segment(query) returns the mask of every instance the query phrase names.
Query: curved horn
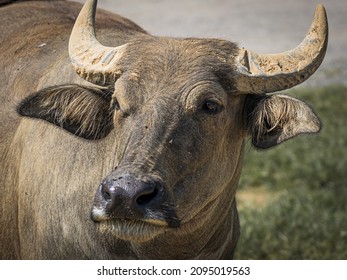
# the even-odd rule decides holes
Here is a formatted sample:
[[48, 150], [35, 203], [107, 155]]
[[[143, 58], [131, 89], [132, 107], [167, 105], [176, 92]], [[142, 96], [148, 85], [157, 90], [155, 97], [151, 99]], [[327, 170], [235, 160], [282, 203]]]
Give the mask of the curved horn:
[[314, 18], [308, 33], [299, 46], [287, 52], [276, 54], [257, 54], [248, 50], [240, 49], [235, 61], [236, 65], [236, 70], [235, 85], [238, 91], [242, 93], [249, 93], [260, 94], [273, 92], [290, 88], [303, 82], [316, 71], [324, 58], [328, 42], [328, 26], [326, 13], [323, 5], [318, 5], [316, 9]]
[[84, 79], [95, 84], [103, 85], [107, 83], [111, 83], [115, 81], [116, 71], [115, 67], [117, 62], [121, 56], [127, 44], [116, 47], [106, 47], [99, 43], [95, 35], [95, 17], [97, 2], [97, 0], [87, 0], [82, 9], [75, 23], [70, 36], [69, 45], [69, 54], [71, 61], [77, 73]]

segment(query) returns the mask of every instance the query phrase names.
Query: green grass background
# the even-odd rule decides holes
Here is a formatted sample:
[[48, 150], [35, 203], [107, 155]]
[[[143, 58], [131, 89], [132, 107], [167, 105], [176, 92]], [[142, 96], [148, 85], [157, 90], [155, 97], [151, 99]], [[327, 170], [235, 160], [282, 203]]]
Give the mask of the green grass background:
[[330, 86], [322, 88], [303, 88], [286, 92], [290, 95], [303, 100], [313, 107], [323, 124], [320, 134], [300, 136], [271, 149], [263, 151], [255, 150], [248, 142], [243, 171], [237, 196], [241, 227], [241, 235], [234, 258], [237, 259], [347, 259], [347, 87], [341, 86]]

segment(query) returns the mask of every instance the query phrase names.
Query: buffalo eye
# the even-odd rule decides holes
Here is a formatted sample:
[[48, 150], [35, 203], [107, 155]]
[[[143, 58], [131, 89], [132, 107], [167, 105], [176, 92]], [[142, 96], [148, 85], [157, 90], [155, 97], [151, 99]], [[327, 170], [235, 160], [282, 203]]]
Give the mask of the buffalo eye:
[[111, 102], [111, 109], [117, 111], [121, 110], [120, 109], [120, 105], [117, 99], [115, 98], [113, 98]]
[[222, 111], [223, 109], [223, 107], [219, 101], [214, 99], [209, 99], [205, 100], [202, 106], [202, 110], [207, 113], [210, 114], [216, 114]]
[[113, 96], [111, 103], [111, 110], [116, 113], [120, 113], [122, 117], [126, 118], [127, 117], [129, 116], [129, 112], [128, 110], [124, 110], [124, 108], [122, 108], [120, 104], [116, 98], [114, 97]]

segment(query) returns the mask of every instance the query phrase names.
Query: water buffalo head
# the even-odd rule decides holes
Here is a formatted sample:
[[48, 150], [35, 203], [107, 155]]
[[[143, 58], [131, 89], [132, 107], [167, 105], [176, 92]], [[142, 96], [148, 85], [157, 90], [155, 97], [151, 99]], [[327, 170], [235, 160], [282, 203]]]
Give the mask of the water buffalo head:
[[212, 39], [180, 39], [152, 36], [145, 33], [136, 34], [129, 41], [116, 47], [105, 47], [96, 38], [94, 28], [96, 1], [88, 0], [77, 19], [70, 38], [69, 51], [72, 64], [76, 72], [91, 86], [67, 85], [45, 89], [24, 101], [19, 110], [21, 114], [45, 119], [83, 138], [95, 140], [113, 136], [117, 148], [104, 161], [113, 161], [115, 166], [102, 181], [97, 189], [92, 209], [92, 219], [99, 224], [101, 229], [108, 231], [118, 238], [138, 242], [144, 242], [166, 233], [190, 234], [213, 220], [217, 224], [225, 221], [233, 208], [236, 188], [242, 165], [243, 147], [246, 139], [250, 137], [254, 146], [260, 148], [269, 148], [301, 133], [313, 133], [320, 130], [320, 122], [310, 108], [303, 102], [285, 95], [266, 95], [269, 93], [293, 87], [307, 79], [321, 65], [327, 46], [327, 23], [324, 7], [318, 6], [308, 34], [299, 46], [285, 53], [261, 55], [239, 47], [228, 41]]

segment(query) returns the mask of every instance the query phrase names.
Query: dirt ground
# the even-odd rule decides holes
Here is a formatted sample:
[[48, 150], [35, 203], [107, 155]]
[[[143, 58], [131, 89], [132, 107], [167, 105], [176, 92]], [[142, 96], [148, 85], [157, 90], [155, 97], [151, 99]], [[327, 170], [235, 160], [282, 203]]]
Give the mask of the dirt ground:
[[[236, 42], [241, 46], [262, 53], [270, 53], [286, 51], [299, 44], [307, 32], [311, 22], [316, 5], [321, 3], [326, 7], [329, 23], [329, 45], [326, 57], [320, 69], [304, 85], [318, 86], [336, 83], [342, 83], [347, 84], [347, 5], [346, 0], [294, 0], [288, 1], [276, 0], [156, 0], [99, 0], [98, 7], [117, 13], [132, 20], [154, 35], [161, 35], [177, 37], [211, 37], [225, 39]], [[84, 0], [77, 0], [83, 4]]]

